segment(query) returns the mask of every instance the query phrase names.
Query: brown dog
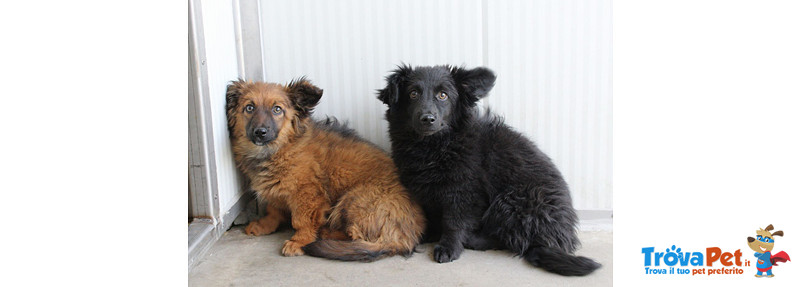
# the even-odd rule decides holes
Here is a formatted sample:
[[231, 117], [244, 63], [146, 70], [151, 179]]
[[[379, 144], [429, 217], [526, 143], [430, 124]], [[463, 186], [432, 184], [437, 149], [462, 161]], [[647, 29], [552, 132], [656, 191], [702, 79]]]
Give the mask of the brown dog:
[[383, 151], [356, 136], [354, 131], [345, 127], [334, 120], [315, 122], [310, 119], [310, 114], [322, 96], [322, 90], [302, 78], [285, 86], [271, 83], [236, 81], [228, 86], [226, 107], [229, 131], [237, 166], [250, 179], [252, 188], [260, 199], [268, 201], [267, 215], [246, 227], [246, 233], [253, 235], [271, 234], [283, 222], [291, 219], [291, 225], [296, 231], [292, 238], [284, 243], [282, 253], [286, 256], [308, 255], [343, 260], [373, 261], [386, 256], [398, 254], [410, 255], [419, 241], [425, 222], [421, 208], [410, 197], [400, 182], [393, 162]]

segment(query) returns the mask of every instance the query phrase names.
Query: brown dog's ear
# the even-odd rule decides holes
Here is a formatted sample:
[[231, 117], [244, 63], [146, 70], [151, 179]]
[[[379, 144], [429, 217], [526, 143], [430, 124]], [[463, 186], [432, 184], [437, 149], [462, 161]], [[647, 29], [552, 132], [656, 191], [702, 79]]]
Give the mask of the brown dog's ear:
[[769, 225], [763, 230], [768, 231], [773, 230], [774, 228], [772, 224]]
[[237, 105], [238, 99], [243, 93], [243, 90], [251, 84], [241, 79], [239, 79], [231, 82], [227, 87], [226, 96], [226, 110], [229, 110]]
[[238, 104], [239, 97], [243, 95], [244, 91], [253, 83], [247, 82], [242, 79], [239, 79], [231, 82], [227, 87], [226, 96], [226, 112], [228, 123], [229, 134], [232, 139], [234, 137], [233, 132], [235, 124], [235, 112], [237, 108]]
[[289, 97], [298, 113], [298, 117], [302, 118], [306, 118], [312, 113], [314, 108], [318, 103], [323, 93], [323, 90], [315, 86], [304, 77], [291, 81], [287, 87]]
[[495, 74], [489, 69], [482, 67], [478, 67], [470, 70], [460, 67], [451, 67], [450, 71], [458, 89], [460, 98], [464, 99], [471, 108], [478, 100], [488, 95], [489, 91], [493, 88], [496, 78]]
[[784, 235], [783, 231], [776, 231], [772, 233], [772, 236], [779, 236], [783, 237]]
[[384, 89], [378, 90], [378, 98], [391, 109], [395, 108], [399, 100], [400, 94], [400, 88], [402, 84], [413, 70], [411, 66], [403, 64], [396, 68], [390, 75], [385, 78], [387, 85]]

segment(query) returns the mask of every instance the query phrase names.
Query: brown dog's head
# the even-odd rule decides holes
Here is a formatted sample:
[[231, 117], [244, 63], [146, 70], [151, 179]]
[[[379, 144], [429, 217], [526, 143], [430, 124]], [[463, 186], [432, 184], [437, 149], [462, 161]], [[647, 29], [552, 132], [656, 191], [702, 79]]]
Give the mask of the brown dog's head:
[[757, 238], [749, 237], [747, 238], [748, 242], [748, 246], [753, 250], [759, 253], [763, 253], [772, 250], [774, 246], [774, 236], [783, 236], [783, 231], [769, 232], [775, 228], [771, 224], [766, 227], [767, 228], [756, 230]]
[[235, 147], [244, 147], [249, 150], [261, 152], [266, 151], [274, 152], [296, 135], [300, 134], [304, 131], [311, 113], [321, 98], [323, 91], [309, 82], [304, 77], [295, 80], [285, 86], [279, 84], [259, 82], [246, 82], [242, 79], [233, 82], [227, 87], [226, 110], [230, 138], [234, 143]]

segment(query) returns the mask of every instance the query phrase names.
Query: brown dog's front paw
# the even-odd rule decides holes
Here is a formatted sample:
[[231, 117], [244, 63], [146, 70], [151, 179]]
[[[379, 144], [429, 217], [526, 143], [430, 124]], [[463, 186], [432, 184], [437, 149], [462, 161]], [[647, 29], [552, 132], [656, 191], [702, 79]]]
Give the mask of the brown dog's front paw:
[[269, 225], [271, 224], [263, 224], [260, 219], [259, 221], [254, 221], [249, 223], [245, 229], [245, 233], [249, 235], [259, 236], [260, 235], [265, 235], [273, 233], [277, 228], [277, 224]]
[[287, 240], [284, 244], [282, 251], [283, 256], [297, 256], [304, 255], [304, 251], [302, 249], [303, 245], [292, 240]]

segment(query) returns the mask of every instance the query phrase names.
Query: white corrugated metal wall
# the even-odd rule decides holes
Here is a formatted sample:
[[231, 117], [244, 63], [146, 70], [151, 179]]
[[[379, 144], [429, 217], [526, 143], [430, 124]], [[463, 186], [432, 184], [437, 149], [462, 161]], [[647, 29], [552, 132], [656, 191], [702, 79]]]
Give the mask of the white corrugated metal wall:
[[612, 206], [612, 159], [611, 34], [611, 1], [572, 0], [568, 1], [488, 1], [487, 18], [488, 29], [486, 65], [497, 72], [498, 78], [493, 93], [483, 101], [496, 112], [505, 115], [507, 123], [530, 136], [557, 164], [569, 182], [577, 209], [611, 210]]
[[305, 74], [326, 91], [315, 116], [332, 115], [349, 122], [365, 138], [388, 150], [387, 124], [383, 118], [385, 107], [375, 97], [375, 90], [384, 87], [383, 78], [398, 64], [426, 65], [445, 64], [489, 67], [497, 73], [498, 79], [494, 90], [482, 104], [505, 116], [508, 124], [531, 137], [558, 165], [571, 185], [575, 207], [580, 210], [612, 210], [611, 0], [530, 1], [446, 0], [379, 1], [367, 0], [334, 1], [312, 0], [288, 1], [261, 0], [265, 76], [268, 81], [285, 82]]

